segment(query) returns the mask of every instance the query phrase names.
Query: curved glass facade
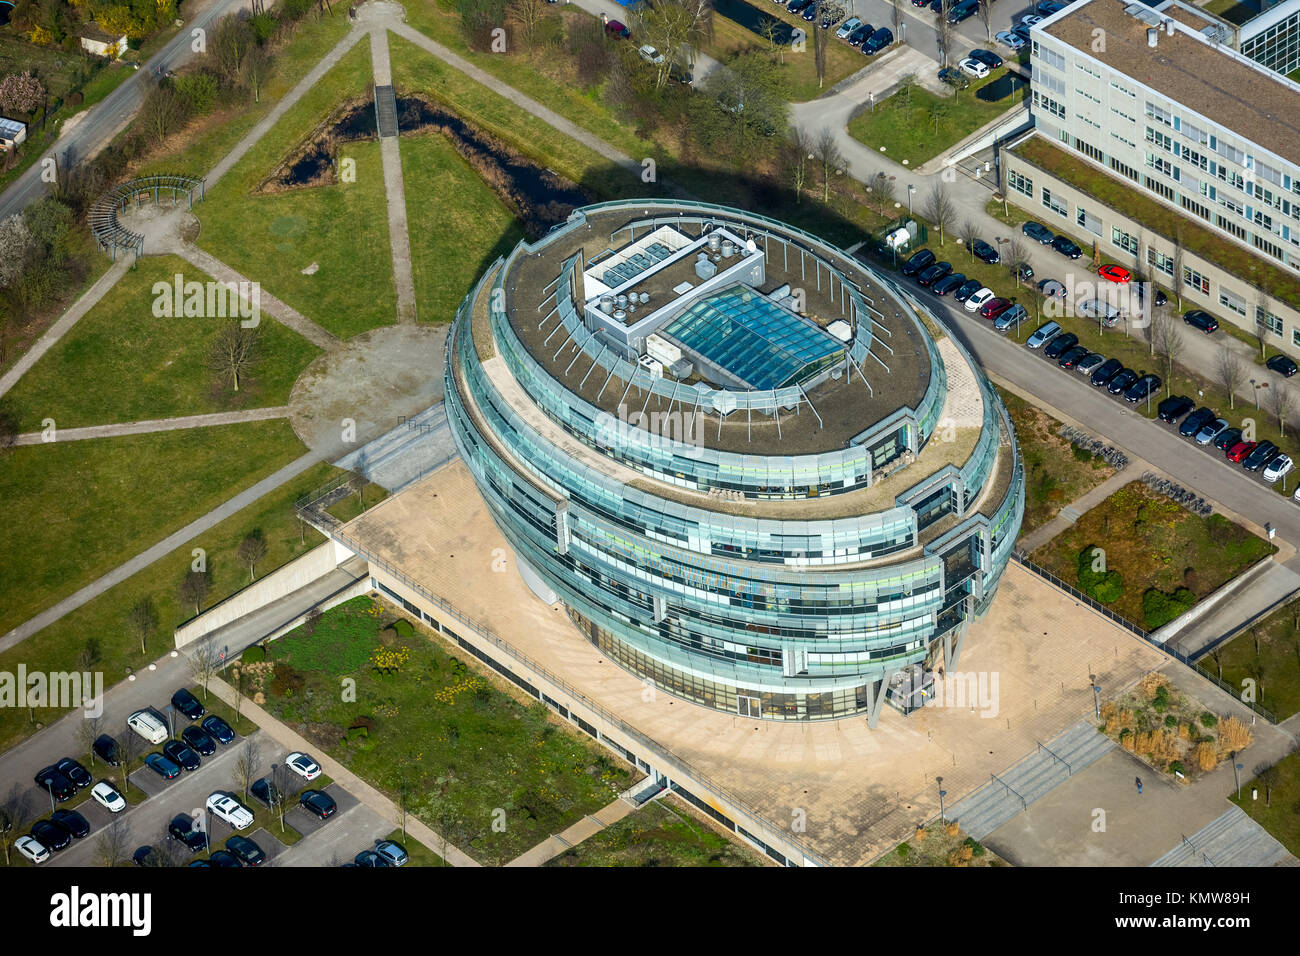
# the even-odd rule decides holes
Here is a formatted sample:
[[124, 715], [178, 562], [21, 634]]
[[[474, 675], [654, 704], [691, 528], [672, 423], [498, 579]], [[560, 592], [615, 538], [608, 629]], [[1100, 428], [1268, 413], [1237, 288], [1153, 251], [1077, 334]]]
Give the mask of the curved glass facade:
[[[456, 442], [501, 530], [523, 563], [559, 595], [580, 630], [612, 659], [666, 692], [732, 713], [774, 719], [816, 719], [875, 713], [892, 674], [935, 661], [950, 637], [987, 606], [1013, 545], [1023, 513], [1022, 473], [1009, 417], [984, 376], [954, 339], [938, 347], [906, 296], [838, 250], [790, 227], [725, 207], [679, 203], [654, 210], [801, 244], [859, 293], [885, 294], [924, 344], [928, 380], [910, 392], [922, 399], [862, 425], [852, 442], [812, 454], [784, 457], [778, 442], [745, 454], [660, 438], [612, 420], [610, 413], [578, 395], [577, 376], [524, 340], [534, 324], [555, 329], [555, 356], [586, 353], [590, 369], [625, 394], [633, 388], [636, 362], [596, 360], [605, 346], [588, 333], [575, 305], [574, 257], [553, 250], [578, 229], [647, 222], [646, 203], [610, 203], [577, 211], [566, 226], [498, 261], [462, 304], [447, 342], [446, 406]], [[519, 268], [555, 255], [552, 301], [530, 299]], [[982, 402], [982, 415], [963, 428], [944, 428], [950, 382], [966, 391], [963, 408]], [[815, 386], [801, 396], [811, 406], [785, 428], [810, 427], [820, 395]], [[681, 384], [665, 377], [652, 382], [661, 390]]]

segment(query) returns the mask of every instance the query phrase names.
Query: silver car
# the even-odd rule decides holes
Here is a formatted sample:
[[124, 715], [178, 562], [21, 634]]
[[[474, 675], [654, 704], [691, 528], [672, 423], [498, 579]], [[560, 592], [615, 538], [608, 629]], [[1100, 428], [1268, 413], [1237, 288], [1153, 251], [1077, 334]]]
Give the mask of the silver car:
[[1101, 353], [1093, 352], [1086, 356], [1075, 366], [1075, 370], [1081, 374], [1090, 376], [1106, 359]]
[[1229, 427], [1229, 423], [1221, 417], [1206, 423], [1195, 435], [1195, 442], [1199, 445], [1206, 445], [1210, 443], [1221, 433]]
[[1037, 349], [1061, 331], [1061, 327], [1056, 321], [1049, 321], [1030, 335], [1026, 343], [1027, 347], [1031, 349]]

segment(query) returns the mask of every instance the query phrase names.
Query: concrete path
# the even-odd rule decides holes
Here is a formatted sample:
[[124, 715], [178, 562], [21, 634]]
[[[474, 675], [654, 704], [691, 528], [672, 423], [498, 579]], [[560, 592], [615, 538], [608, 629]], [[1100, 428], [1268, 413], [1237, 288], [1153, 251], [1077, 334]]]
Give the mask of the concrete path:
[[[56, 430], [54, 441], [63, 442], [186, 429], [285, 418], [289, 416], [289, 406], [262, 408], [114, 424]], [[43, 432], [32, 432], [19, 435], [15, 445], [33, 445], [43, 443]]]
[[179, 547], [292, 479], [321, 460], [317, 453], [309, 452], [235, 495], [223, 503], [44, 611], [29, 619], [0, 638], [0, 652], [11, 648], [45, 627], [82, 606]]
[[1142, 461], [1131, 461], [1127, 469], [1119, 472], [1064, 507], [1055, 518], [1020, 538], [1016, 546], [1021, 550], [1030, 553], [1050, 541], [1076, 522], [1079, 517], [1105, 500], [1121, 488], [1135, 480], [1144, 471], [1151, 470], [1151, 465]]
[[[379, 137], [384, 178], [390, 246], [397, 302], [398, 322], [415, 322], [417, 318], [417, 304], [413, 281], [412, 262], [399, 142], [399, 136]], [[375, 86], [392, 85], [387, 28], [377, 24], [370, 32], [370, 42]]]
[[446, 416], [445, 407], [441, 401], [335, 462], [337, 467], [362, 473], [368, 480], [380, 485], [391, 493], [399, 490], [425, 474], [441, 466], [458, 455]]
[[[318, 347], [328, 351], [337, 346], [340, 340], [308, 318], [261, 287], [258, 282], [260, 309], [288, 328], [298, 333]], [[230, 283], [252, 283], [247, 278], [199, 247], [186, 243], [174, 250], [180, 256], [220, 281]]]
[[10, 369], [0, 376], [0, 396], [6, 394], [28, 370], [66, 334], [92, 308], [96, 305], [121, 278], [130, 267], [130, 258], [123, 255], [71, 306], [59, 318], [28, 350]]
[[[636, 16], [617, 0], [565, 0], [566, 4], [575, 6], [604, 21], [608, 19], [619, 20], [635, 32], [637, 27], [634, 21]], [[690, 55], [693, 77], [693, 85], [697, 86], [707, 75], [722, 67], [718, 60], [707, 54], [692, 48], [687, 51]], [[755, 44], [761, 39], [754, 34]]]
[[627, 801], [618, 798], [594, 814], [588, 814], [560, 834], [552, 836], [508, 863], [507, 867], [534, 867], [539, 866], [631, 814], [638, 808]]
[[[325, 773], [372, 810], [391, 822], [395, 828], [401, 826], [402, 814], [392, 800], [257, 705], [243, 697], [240, 711], [258, 725], [265, 734], [289, 750], [311, 752]], [[445, 842], [435, 831], [409, 813], [406, 816], [406, 831], [416, 840], [454, 866], [476, 867], [480, 865], [457, 847]], [[208, 690], [230, 705], [234, 705], [234, 693], [232, 688], [220, 678], [213, 677]]]
[[1168, 641], [1168, 645], [1183, 654], [1193, 658], [1206, 653], [1216, 645], [1236, 635], [1286, 602], [1300, 590], [1300, 575], [1292, 568], [1274, 559], [1247, 573], [1251, 576], [1233, 593], [1207, 610], [1202, 616], [1182, 629]]
[[275, 107], [244, 136], [205, 176], [205, 187], [209, 192], [225, 174], [238, 163], [267, 132], [367, 33], [355, 25], [303, 78], [297, 85], [277, 103]]

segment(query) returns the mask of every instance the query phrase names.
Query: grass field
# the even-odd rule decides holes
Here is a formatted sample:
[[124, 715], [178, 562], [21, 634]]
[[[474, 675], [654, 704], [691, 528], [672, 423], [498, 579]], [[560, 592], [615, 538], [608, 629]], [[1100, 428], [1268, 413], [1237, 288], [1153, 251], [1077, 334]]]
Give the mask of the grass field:
[[146, 257], [136, 271], [127, 272], [115, 287], [19, 380], [9, 395], [19, 412], [22, 431], [40, 431], [43, 419], [52, 418], [60, 428], [133, 421], [286, 404], [296, 377], [320, 350], [264, 314], [261, 324], [261, 361], [236, 392], [206, 367], [208, 351], [218, 328], [231, 319], [157, 318], [152, 309], [154, 281], [172, 282], [175, 274], [204, 283], [210, 279], [176, 256]]
[[676, 797], [668, 796], [647, 804], [626, 817], [560, 854], [544, 865], [550, 867], [751, 867], [765, 865], [765, 859], [755, 851], [727, 838], [703, 822]]
[[1186, 587], [1200, 600], [1273, 550], [1271, 544], [1218, 514], [1203, 519], [1135, 481], [1111, 495], [1108, 499], [1082, 515], [1076, 523], [1033, 553], [1032, 559], [1072, 585], [1078, 580], [1077, 555], [1086, 548], [1101, 547], [1105, 552], [1105, 570], [1119, 572], [1123, 579], [1123, 593], [1110, 606], [1113, 611], [1143, 628], [1151, 627], [1143, 611], [1143, 593], [1152, 588], [1168, 593]]
[[[394, 617], [381, 605], [363, 596], [324, 613], [311, 636], [303, 627], [267, 645], [268, 660], [274, 661], [274, 676], [262, 682], [266, 708], [358, 774], [394, 797], [405, 786], [409, 811], [480, 862], [501, 865], [614, 799], [630, 781], [628, 769], [591, 744], [553, 723], [542, 703], [526, 707], [445, 651], [441, 641], [401, 623], [389, 630]], [[355, 679], [355, 699], [340, 700], [339, 681]]]
[[973, 81], [970, 88], [953, 96], [941, 97], [918, 86], [912, 91], [908, 105], [896, 94], [854, 117], [847, 126], [851, 136], [875, 150], [883, 148], [890, 159], [917, 167], [943, 152], [1020, 103], [1027, 94], [1027, 86], [997, 102], [987, 103], [974, 96], [978, 90], [1001, 79], [1007, 70], [993, 70], [987, 78]]
[[[199, 245], [342, 339], [394, 321], [396, 310], [379, 144], [375, 141], [341, 144], [337, 157], [355, 159], [357, 180], [263, 195], [253, 193], [268, 175], [347, 98], [367, 98], [373, 84], [368, 43], [359, 43], [292, 108], [207, 195], [205, 202], [196, 211], [202, 223]], [[301, 273], [314, 262], [320, 267], [313, 276]]]
[[0, 634], [66, 596], [303, 453], [303, 447], [286, 421], [266, 421], [188, 430], [15, 447], [0, 474], [0, 524], [16, 532], [0, 556], [0, 592], [7, 596], [0, 613]]
[[[1257, 702], [1282, 721], [1300, 710], [1300, 630], [1294, 628], [1292, 609], [1283, 607], [1197, 661], [1200, 669], [1238, 688], [1244, 688], [1248, 679], [1256, 682]], [[1258, 656], [1256, 652], [1256, 634], [1258, 638]]]
[[[842, 80], [862, 69], [869, 67], [879, 57], [867, 57], [856, 47], [851, 47], [834, 37], [835, 30], [822, 31], [826, 39], [825, 76], [822, 85], [817, 82], [813, 38], [810, 24], [799, 15], [788, 13], [784, 6], [757, 1], [751, 5], [758, 7], [762, 15], [782, 20], [807, 34], [806, 46], [800, 53], [788, 48], [781, 56], [781, 67], [789, 87], [791, 102], [802, 102], [816, 98]], [[749, 49], [769, 50], [771, 46], [766, 39], [716, 12], [713, 18], [713, 40], [702, 47], [702, 51], [722, 61], [734, 53]]]
[[[1228, 798], [1246, 812], [1294, 855], [1300, 855], [1300, 753], [1291, 753], [1275, 765], [1276, 781], [1269, 786], [1257, 777], [1246, 782], [1246, 776], [1259, 773], [1260, 769], [1248, 765], [1243, 775], [1240, 799], [1233, 791]], [[1252, 799], [1251, 790], [1258, 789], [1258, 799]]]
[[401, 153], [408, 214], [415, 222], [436, 210], [439, 228], [415, 228], [410, 233], [413, 275], [421, 322], [450, 322], [457, 307], [488, 264], [501, 254], [507, 254], [524, 234], [495, 193], [462, 158], [448, 140], [436, 132], [402, 138]]

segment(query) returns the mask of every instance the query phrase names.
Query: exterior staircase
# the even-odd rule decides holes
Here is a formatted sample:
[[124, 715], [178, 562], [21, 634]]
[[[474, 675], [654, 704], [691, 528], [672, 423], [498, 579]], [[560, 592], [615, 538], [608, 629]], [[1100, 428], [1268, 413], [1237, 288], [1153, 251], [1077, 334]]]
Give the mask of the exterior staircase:
[[1150, 865], [1158, 867], [1296, 866], [1299, 862], [1284, 847], [1239, 807], [1233, 805], [1229, 810], [1155, 861]]

